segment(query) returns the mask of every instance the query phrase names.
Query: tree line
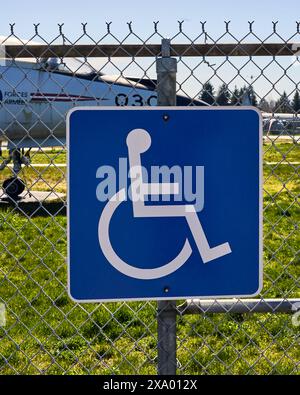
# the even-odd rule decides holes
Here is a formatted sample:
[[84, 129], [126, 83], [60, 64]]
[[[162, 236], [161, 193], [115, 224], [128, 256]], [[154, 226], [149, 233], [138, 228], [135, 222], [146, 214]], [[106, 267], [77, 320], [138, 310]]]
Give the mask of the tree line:
[[239, 88], [235, 86], [234, 90], [230, 91], [227, 84], [223, 83], [216, 92], [211, 82], [206, 82], [204, 85], [199, 97], [202, 100], [211, 105], [220, 105], [224, 106], [229, 105], [235, 105], [250, 104], [260, 109], [265, 112], [271, 112], [288, 113], [300, 111], [300, 97], [298, 89], [295, 91], [292, 99], [291, 100], [285, 91], [284, 91], [277, 101], [271, 100], [270, 101], [265, 98], [258, 100], [253, 88], [251, 85]]

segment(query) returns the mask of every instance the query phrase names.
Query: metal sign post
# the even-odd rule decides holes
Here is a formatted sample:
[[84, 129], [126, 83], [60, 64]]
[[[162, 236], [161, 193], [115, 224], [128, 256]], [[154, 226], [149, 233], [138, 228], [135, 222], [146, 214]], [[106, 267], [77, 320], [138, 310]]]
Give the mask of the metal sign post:
[[[176, 301], [167, 300], [165, 301], [159, 301], [157, 314], [158, 326], [158, 374], [163, 375], [172, 375], [176, 374], [176, 367], [177, 363], [176, 354]], [[170, 57], [170, 40], [166, 39], [162, 39], [162, 57], [157, 59], [156, 63], [157, 77], [157, 106], [176, 106], [176, 81], [177, 63], [176, 59]]]

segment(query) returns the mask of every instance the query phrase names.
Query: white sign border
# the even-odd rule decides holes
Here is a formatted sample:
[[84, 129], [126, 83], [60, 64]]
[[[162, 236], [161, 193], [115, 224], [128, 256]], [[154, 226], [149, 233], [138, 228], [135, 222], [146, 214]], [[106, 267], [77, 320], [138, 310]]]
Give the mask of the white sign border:
[[[67, 184], [67, 252], [68, 280], [67, 289], [69, 298], [74, 302], [79, 303], [98, 303], [130, 301], [132, 302], [139, 301], [181, 300], [193, 300], [197, 299], [202, 300], [233, 299], [240, 299], [258, 296], [261, 292], [263, 288], [263, 148], [262, 114], [258, 109], [252, 106], [220, 106], [216, 107], [208, 106], [160, 106], [153, 107], [147, 106], [142, 107], [126, 106], [77, 106], [68, 111], [66, 118], [66, 137], [67, 159], [67, 172], [66, 176]], [[248, 110], [256, 112], [259, 118], [259, 283], [257, 291], [253, 294], [241, 295], [196, 296], [164, 297], [136, 298], [93, 299], [77, 299], [72, 296], [70, 286], [70, 198], [70, 182], [69, 178], [70, 150], [70, 119], [72, 114], [77, 111], [104, 111], [102, 110], [125, 111], [172, 111], [176, 110], [201, 111], [217, 111], [221, 110], [232, 111], [241, 111]]]

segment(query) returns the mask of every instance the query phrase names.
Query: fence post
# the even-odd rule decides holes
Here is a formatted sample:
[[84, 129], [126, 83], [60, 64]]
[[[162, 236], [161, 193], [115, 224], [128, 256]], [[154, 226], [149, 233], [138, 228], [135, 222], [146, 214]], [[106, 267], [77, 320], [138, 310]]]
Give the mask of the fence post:
[[176, 106], [176, 82], [177, 62], [175, 58], [170, 57], [170, 39], [162, 39], [162, 48], [161, 53], [162, 57], [156, 59], [157, 85], [157, 106]]
[[[177, 362], [176, 355], [176, 301], [163, 300], [158, 302], [157, 318], [158, 322], [158, 375], [175, 375]], [[162, 57], [156, 59], [157, 83], [157, 106], [176, 106], [176, 81], [177, 63], [176, 59], [170, 57], [170, 39], [162, 39], [162, 48], [161, 53]]]

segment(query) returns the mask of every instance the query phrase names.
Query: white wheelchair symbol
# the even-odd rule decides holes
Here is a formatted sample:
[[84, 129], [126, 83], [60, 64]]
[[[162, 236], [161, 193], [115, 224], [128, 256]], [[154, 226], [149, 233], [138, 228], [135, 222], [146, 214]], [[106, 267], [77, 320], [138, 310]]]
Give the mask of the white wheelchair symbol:
[[[126, 140], [128, 151], [130, 170], [129, 175], [132, 180], [139, 185], [139, 194], [137, 195], [137, 189], [132, 189], [132, 194], [133, 214], [134, 218], [165, 217], [185, 217], [190, 229], [203, 262], [206, 263], [231, 253], [231, 249], [229, 243], [227, 242], [214, 247], [210, 247], [196, 211], [194, 205], [165, 205], [145, 206], [144, 201], [144, 195], [153, 195], [164, 194], [173, 195], [178, 193], [179, 189], [178, 183], [143, 183], [142, 177], [141, 154], [147, 151], [151, 145], [151, 138], [148, 132], [143, 129], [134, 129], [128, 135]], [[125, 275], [133, 278], [146, 280], [157, 279], [169, 275], [177, 270], [188, 260], [192, 253], [192, 249], [188, 239], [186, 239], [180, 252], [174, 259], [160, 267], [143, 269], [131, 265], [122, 260], [117, 254], [112, 247], [109, 235], [109, 228], [111, 219], [114, 213], [120, 204], [126, 200], [126, 192], [125, 188], [117, 192], [108, 202], [104, 208], [99, 220], [98, 229], [98, 237], [101, 249], [106, 258], [114, 268]]]

